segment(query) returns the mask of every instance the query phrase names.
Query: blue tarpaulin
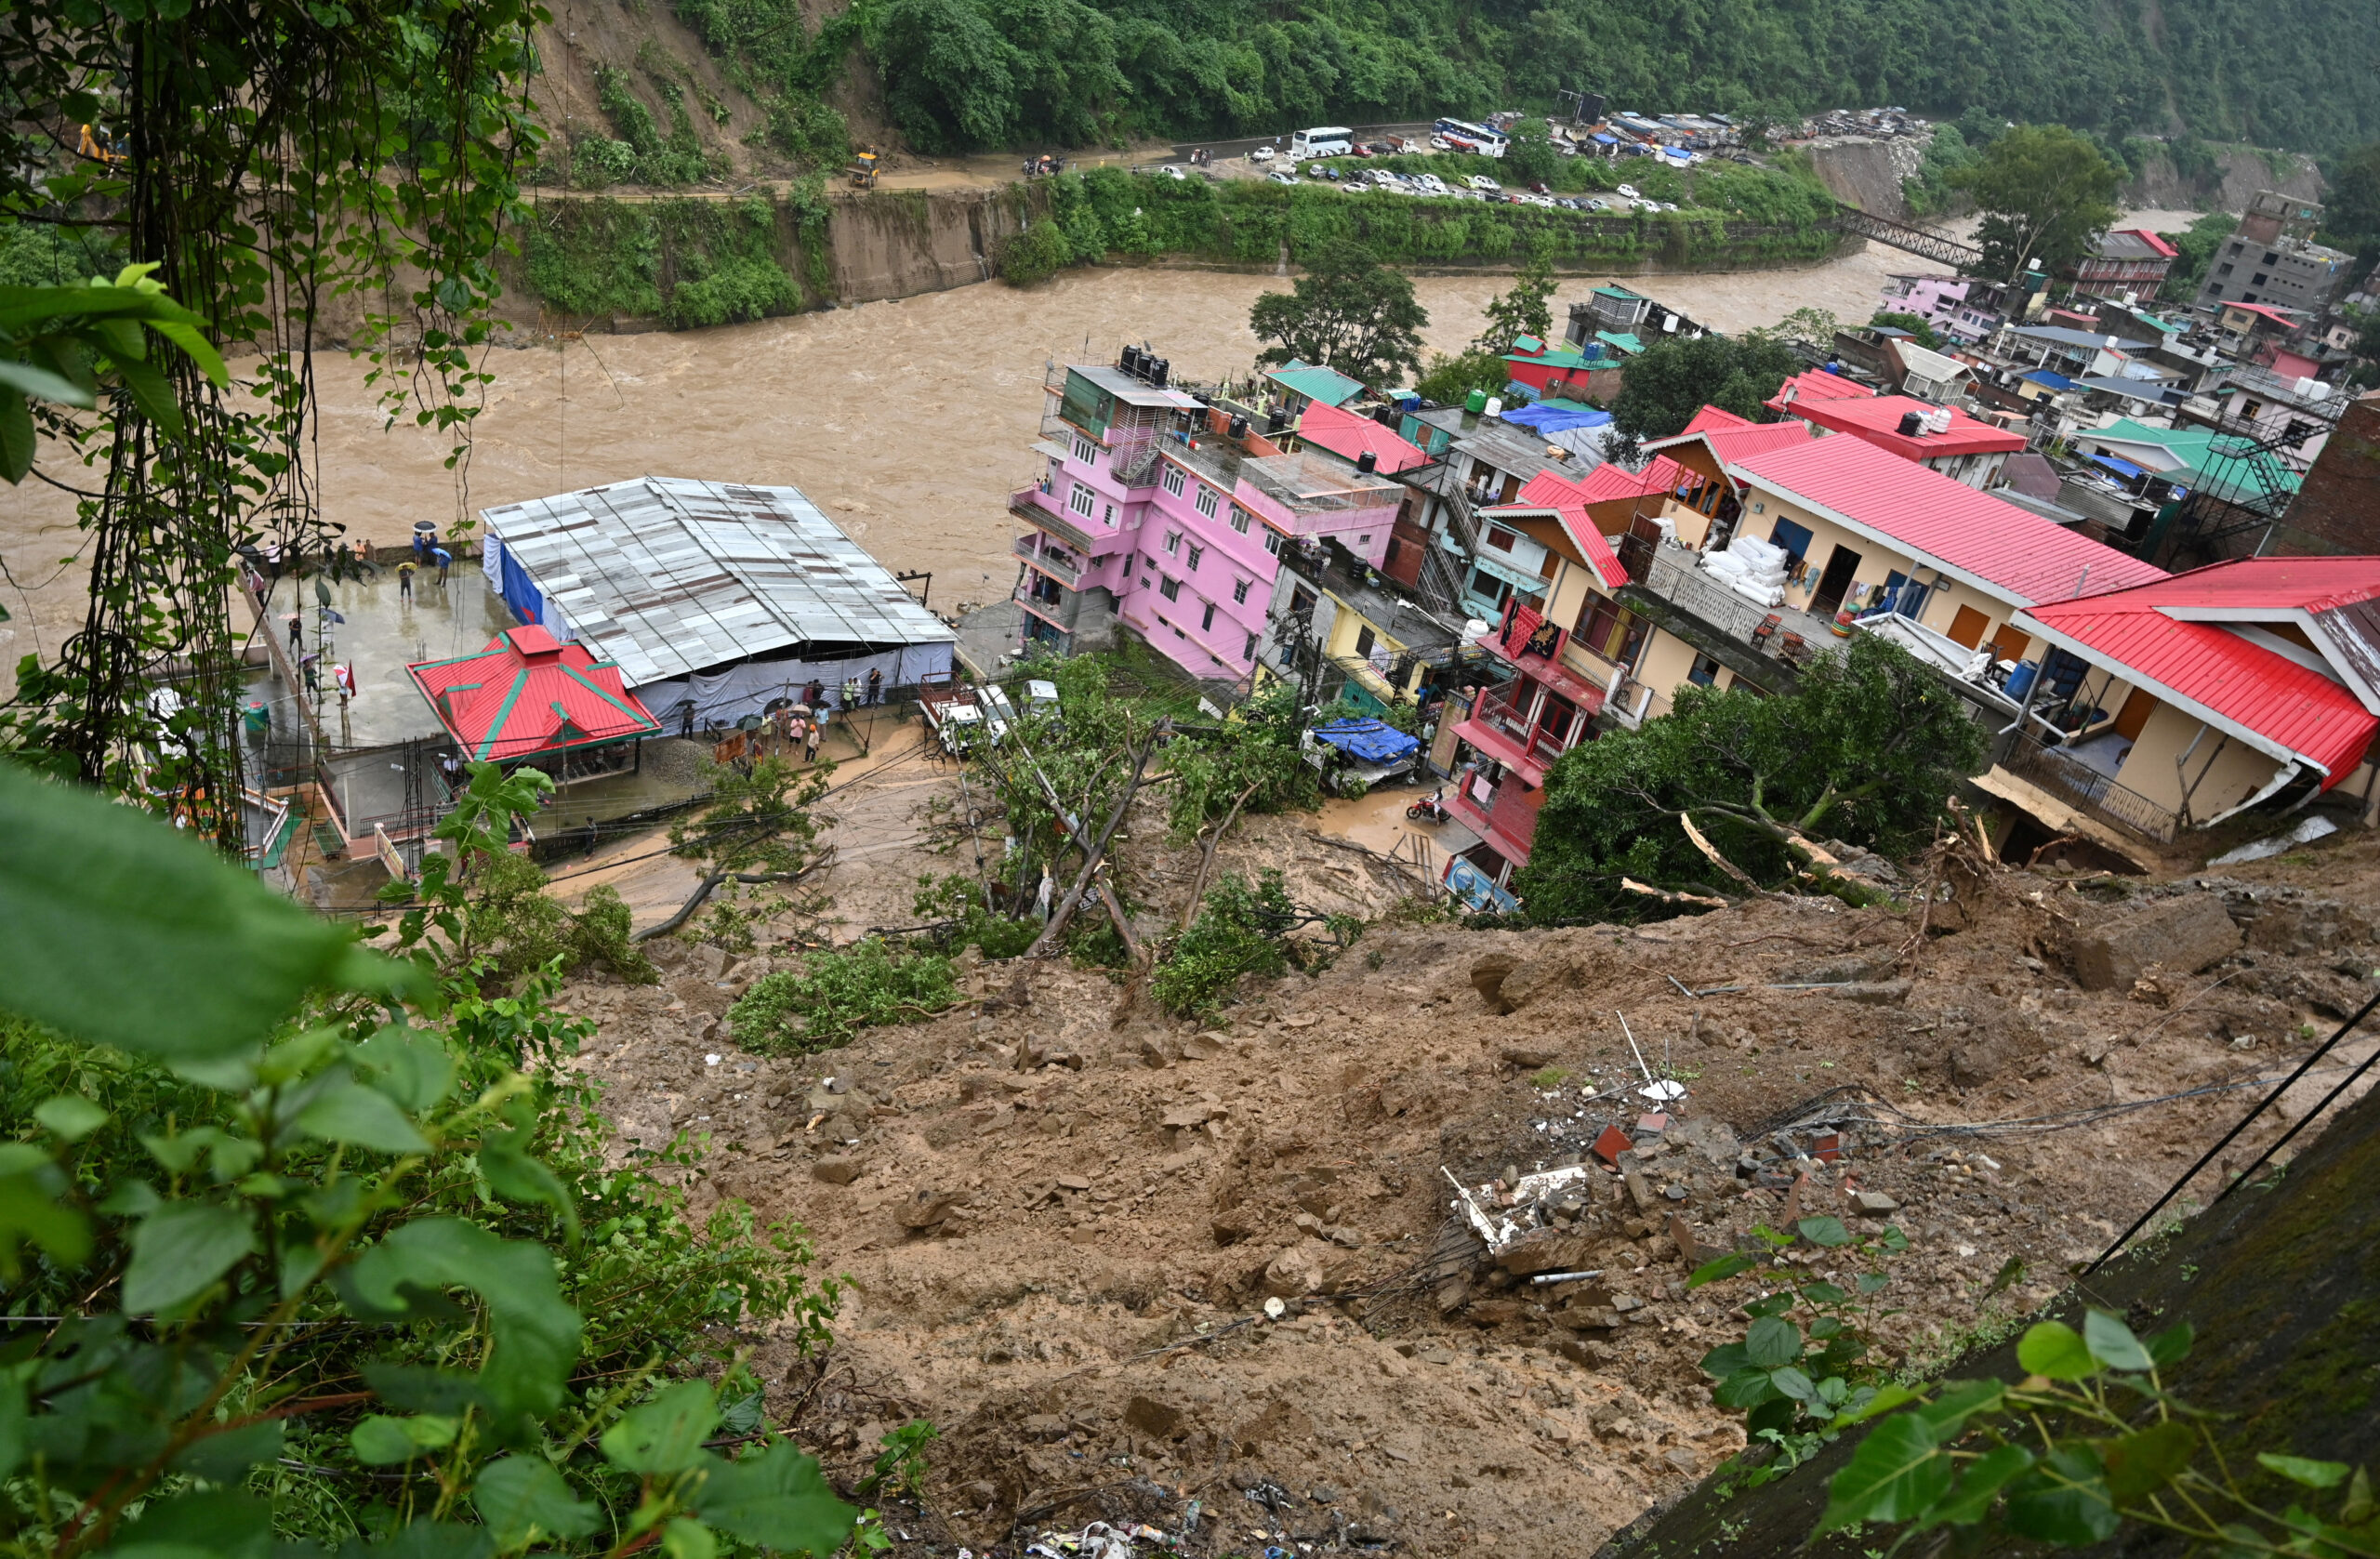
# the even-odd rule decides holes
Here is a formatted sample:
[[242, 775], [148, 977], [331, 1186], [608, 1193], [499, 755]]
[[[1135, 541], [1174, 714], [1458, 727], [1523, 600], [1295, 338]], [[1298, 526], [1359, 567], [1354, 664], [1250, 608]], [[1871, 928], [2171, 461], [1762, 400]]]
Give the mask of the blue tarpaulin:
[[2143, 468], [2132, 462], [2114, 456], [2099, 453], [2089, 456], [2093, 461], [2122, 476], [2136, 479], [2145, 475]]
[[1505, 410], [1503, 419], [1547, 433], [1576, 428], [1602, 426], [1612, 421], [1611, 414], [1600, 410], [1587, 409], [1575, 410], [1544, 405], [1533, 405]]
[[1418, 739], [1377, 720], [1339, 720], [1314, 729], [1312, 733], [1316, 739], [1342, 749], [1356, 759], [1370, 763], [1395, 763], [1415, 753], [1421, 745]]

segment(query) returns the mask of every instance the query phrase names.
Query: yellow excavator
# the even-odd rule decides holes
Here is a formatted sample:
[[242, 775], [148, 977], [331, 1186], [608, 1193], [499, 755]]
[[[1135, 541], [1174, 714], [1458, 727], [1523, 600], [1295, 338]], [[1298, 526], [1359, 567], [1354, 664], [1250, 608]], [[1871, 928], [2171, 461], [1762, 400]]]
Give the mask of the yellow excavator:
[[870, 147], [857, 151], [853, 164], [847, 169], [850, 187], [853, 189], [871, 190], [877, 186], [879, 170], [879, 152], [874, 148]]

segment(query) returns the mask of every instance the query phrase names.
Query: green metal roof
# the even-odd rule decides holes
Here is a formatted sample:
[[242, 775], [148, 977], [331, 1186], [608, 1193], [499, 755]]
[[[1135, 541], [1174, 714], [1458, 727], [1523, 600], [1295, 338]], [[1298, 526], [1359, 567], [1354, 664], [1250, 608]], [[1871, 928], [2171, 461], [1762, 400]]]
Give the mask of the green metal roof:
[[1597, 339], [1628, 355], [1641, 354], [1646, 348], [1638, 337], [1633, 333], [1599, 332], [1595, 333]]
[[1312, 400], [1336, 407], [1360, 393], [1364, 388], [1360, 383], [1330, 368], [1306, 364], [1295, 359], [1268, 372], [1267, 377], [1289, 390]]
[[1640, 297], [1630, 290], [1620, 286], [1607, 284], [1593, 289], [1595, 294], [1607, 297], [1633, 300]]
[[2301, 483], [2300, 476], [2268, 452], [2245, 453], [2245, 441], [2203, 428], [2177, 429], [2155, 428], [2124, 418], [2079, 436], [2086, 443], [2092, 440], [2149, 444], [2163, 449], [2181, 463], [2181, 468], [2162, 474], [2179, 483], [2233, 503], [2251, 503], [2273, 492], [2296, 493]]

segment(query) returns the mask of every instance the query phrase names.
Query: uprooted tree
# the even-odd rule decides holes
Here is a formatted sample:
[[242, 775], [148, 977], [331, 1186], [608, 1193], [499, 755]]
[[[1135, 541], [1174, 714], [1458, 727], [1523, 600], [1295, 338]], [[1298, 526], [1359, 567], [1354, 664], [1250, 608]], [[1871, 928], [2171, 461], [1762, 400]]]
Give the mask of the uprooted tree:
[[1670, 716], [1574, 747], [1549, 771], [1532, 858], [1514, 884], [1532, 920], [1629, 919], [1669, 911], [1678, 892], [1721, 902], [1806, 886], [1858, 903], [1872, 898], [1874, 889], [1839, 867], [1828, 841], [1841, 841], [1890, 857], [1910, 851], [1930, 832], [1956, 781], [1981, 765], [1985, 739], [1960, 698], [1903, 651], [1860, 633], [1844, 650], [1804, 671], [1798, 692], [1768, 697], [1748, 688], [1686, 688]]
[[820, 826], [813, 810], [826, 793], [834, 766], [829, 762], [803, 772], [782, 756], [760, 758], [748, 770], [724, 765], [713, 773], [711, 799], [700, 812], [672, 824], [671, 852], [696, 864], [702, 875], [683, 905], [666, 920], [638, 935], [641, 941], [673, 933], [708, 902], [706, 939], [746, 949], [753, 944], [753, 927], [791, 909], [824, 909], [824, 903], [798, 904], [785, 891], [823, 872], [832, 854], [815, 844]]

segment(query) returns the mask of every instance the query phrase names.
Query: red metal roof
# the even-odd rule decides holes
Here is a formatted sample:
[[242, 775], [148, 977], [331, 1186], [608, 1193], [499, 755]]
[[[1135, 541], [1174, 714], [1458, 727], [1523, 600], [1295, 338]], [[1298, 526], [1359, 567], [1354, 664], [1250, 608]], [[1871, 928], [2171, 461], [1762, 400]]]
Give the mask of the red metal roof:
[[1605, 588], [1616, 589], [1629, 582], [1629, 575], [1589, 512], [1589, 503], [1673, 491], [1688, 475], [1675, 461], [1662, 456], [1636, 474], [1609, 462], [1596, 468], [1581, 482], [1573, 482], [1552, 469], [1540, 471], [1520, 489], [1512, 503], [1482, 509], [1482, 516], [1553, 514]]
[[2160, 256], [2171, 259], [2178, 257], [2178, 249], [2158, 234], [2144, 229], [2122, 230], [2130, 235], [2140, 240]]
[[2234, 301], [2221, 303], [2219, 307], [2239, 310], [2261, 316], [2282, 328], [2294, 329], [2298, 322], [2295, 317], [2302, 310], [2278, 306]]
[[[1776, 396], [1765, 403], [1773, 410], [1787, 410], [1802, 402], [1870, 398], [1877, 394], [1874, 390], [1842, 376], [1820, 369], [1804, 371], [1786, 380]], [[1788, 390], [1792, 392], [1791, 401], [1786, 398]]]
[[1801, 443], [1818, 436], [1808, 423], [1790, 417], [1775, 423], [1755, 424], [1717, 408], [1706, 405], [1682, 434], [1646, 443], [1646, 451], [1660, 451], [1699, 439], [1722, 465], [1767, 450]]
[[[2222, 562], [2176, 575], [2149, 588], [2159, 608], [2322, 613], [2380, 597], [2380, 556], [2305, 556], [2262, 558]], [[2143, 591], [2127, 591], [2127, 599]]]
[[[1819, 401], [1799, 398], [1784, 409], [1802, 419], [1832, 431], [1847, 432], [1911, 461], [1974, 453], [2016, 453], [2027, 448], [2024, 436], [1979, 420], [1954, 408], [1945, 408], [1910, 396], [1878, 396]], [[1950, 409], [1950, 427], [1940, 434], [1904, 435], [1897, 429], [1909, 413], [1934, 414]]]
[[616, 663], [598, 660], [583, 645], [560, 643], [541, 626], [532, 625], [502, 632], [476, 655], [408, 665], [408, 675], [470, 759], [509, 760], [660, 733], [660, 723], [626, 688]]
[[1387, 475], [1427, 463], [1430, 457], [1418, 447], [1377, 422], [1318, 401], [1308, 406], [1299, 423], [1299, 435], [1303, 441], [1354, 460], [1368, 451], [1376, 456], [1378, 471]]
[[[2266, 590], [2254, 578], [2254, 563], [2223, 564], [2135, 588], [2039, 607], [2028, 614], [2057, 642], [2120, 669], [2121, 674], [2216, 724], [2241, 728], [2321, 768], [2325, 788], [2356, 770], [2380, 723], [2353, 694], [2320, 673], [2250, 640], [2226, 623], [2175, 620], [2167, 611], [2197, 605], [2244, 605], [2251, 595], [2278, 609], [2313, 599], [2301, 583]], [[2380, 588], [2380, 559], [2307, 559], [2260, 561], [2306, 568], [2334, 562], [2352, 563], [2364, 595]], [[2242, 570], [2249, 575], [2231, 582], [2212, 577]]]
[[2068, 530], [2053, 522], [1856, 439], [1828, 437], [1729, 463], [1729, 475], [1770, 487], [1898, 547], [2022, 605], [2069, 599], [2081, 589], [2098, 592], [2167, 578], [2163, 571]]

